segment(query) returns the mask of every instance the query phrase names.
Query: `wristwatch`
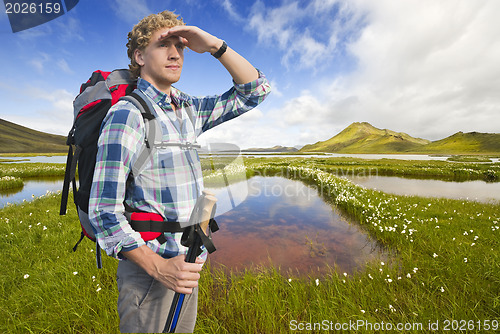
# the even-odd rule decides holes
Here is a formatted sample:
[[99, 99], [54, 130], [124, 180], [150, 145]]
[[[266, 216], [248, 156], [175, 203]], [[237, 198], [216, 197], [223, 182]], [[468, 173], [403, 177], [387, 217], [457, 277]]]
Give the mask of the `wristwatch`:
[[220, 58], [226, 51], [227, 49], [227, 45], [225, 41], [223, 41], [223, 43], [221, 47], [216, 52], [212, 54], [216, 59]]

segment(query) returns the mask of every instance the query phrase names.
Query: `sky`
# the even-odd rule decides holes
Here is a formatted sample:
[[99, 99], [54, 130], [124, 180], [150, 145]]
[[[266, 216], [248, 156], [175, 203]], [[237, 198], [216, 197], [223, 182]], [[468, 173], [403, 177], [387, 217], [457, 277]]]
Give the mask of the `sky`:
[[[439, 140], [460, 131], [500, 133], [500, 1], [494, 0], [315, 0], [308, 1], [165, 0], [82, 0], [66, 14], [44, 24], [21, 32], [13, 33], [4, 10], [0, 15], [0, 118], [44, 132], [67, 135], [73, 121], [72, 101], [93, 71], [127, 68], [129, 63], [125, 47], [127, 34], [137, 22], [145, 16], [165, 10], [176, 11], [188, 25], [195, 25], [220, 38], [264, 73], [271, 83], [273, 91], [263, 103], [243, 116], [212, 129], [200, 137], [200, 142], [228, 142], [243, 148], [281, 146], [301, 146], [329, 139], [354, 122], [368, 122], [378, 128], [384, 128], [431, 140]], [[199, 96], [220, 94], [232, 87], [231, 77], [217, 60], [209, 55], [186, 51], [182, 76], [176, 87], [189, 94]]]

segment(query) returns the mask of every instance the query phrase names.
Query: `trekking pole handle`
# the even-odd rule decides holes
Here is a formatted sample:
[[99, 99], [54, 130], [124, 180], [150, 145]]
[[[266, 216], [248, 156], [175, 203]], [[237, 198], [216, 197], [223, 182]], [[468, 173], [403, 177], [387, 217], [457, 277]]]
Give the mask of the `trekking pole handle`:
[[212, 216], [214, 205], [216, 204], [217, 200], [217, 199], [214, 194], [204, 189], [203, 194], [203, 201], [201, 204], [200, 224], [200, 226], [203, 232], [207, 235], [208, 228], [210, 219], [213, 218]]

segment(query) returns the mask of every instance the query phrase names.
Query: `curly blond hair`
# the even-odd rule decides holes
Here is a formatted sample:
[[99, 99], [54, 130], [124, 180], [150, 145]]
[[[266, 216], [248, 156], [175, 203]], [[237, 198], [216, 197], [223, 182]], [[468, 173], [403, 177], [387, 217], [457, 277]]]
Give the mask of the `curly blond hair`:
[[137, 24], [133, 28], [128, 34], [127, 50], [127, 54], [131, 62], [129, 66], [129, 69], [133, 78], [139, 77], [141, 68], [137, 63], [134, 56], [135, 49], [144, 50], [149, 43], [153, 33], [162, 28], [169, 28], [185, 24], [180, 16], [170, 11], [164, 11], [157, 14], [152, 14], [144, 18]]

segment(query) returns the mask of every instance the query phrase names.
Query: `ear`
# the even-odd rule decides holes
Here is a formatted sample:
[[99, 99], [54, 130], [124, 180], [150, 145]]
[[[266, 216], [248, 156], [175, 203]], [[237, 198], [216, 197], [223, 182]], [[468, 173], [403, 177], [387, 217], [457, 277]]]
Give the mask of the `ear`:
[[144, 66], [144, 61], [142, 52], [138, 49], [135, 49], [134, 54], [134, 58], [136, 62], [139, 66]]

